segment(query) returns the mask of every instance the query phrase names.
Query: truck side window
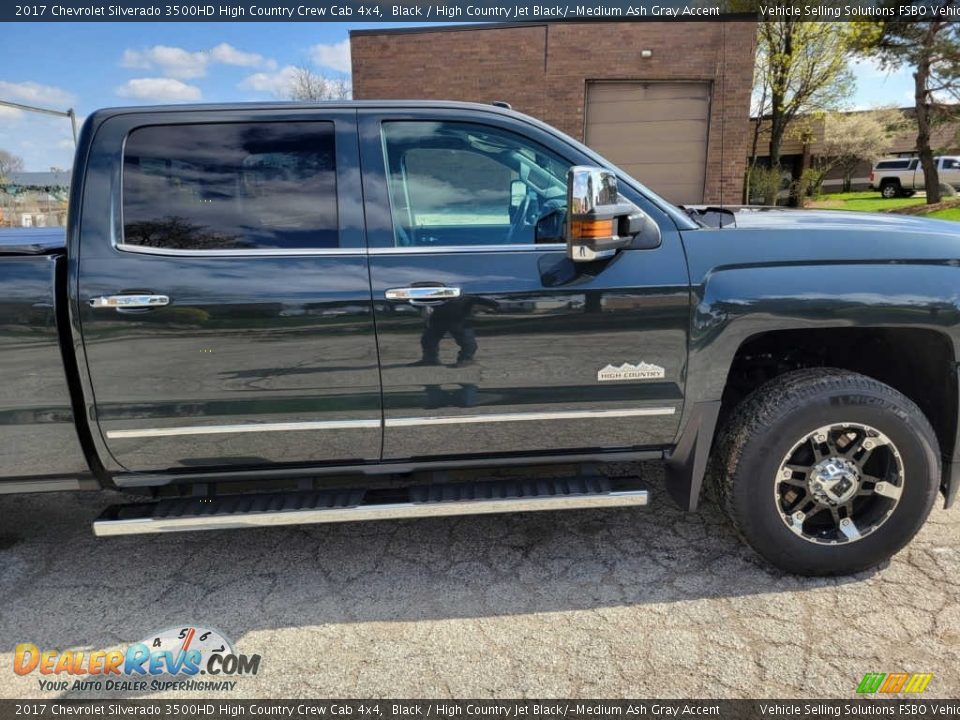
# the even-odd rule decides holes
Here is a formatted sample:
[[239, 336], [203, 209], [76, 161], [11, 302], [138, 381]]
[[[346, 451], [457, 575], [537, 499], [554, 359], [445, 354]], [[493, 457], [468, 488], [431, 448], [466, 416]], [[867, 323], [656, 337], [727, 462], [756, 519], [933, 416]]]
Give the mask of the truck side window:
[[455, 122], [395, 121], [383, 123], [383, 139], [396, 246], [404, 247], [526, 244], [563, 241], [561, 237], [546, 236], [545, 229], [563, 225], [547, 222], [537, 223], [545, 218], [563, 215], [566, 203], [566, 174], [571, 164], [552, 152], [518, 135], [489, 126]]
[[146, 126], [135, 130], [126, 139], [123, 167], [123, 220], [125, 245], [182, 250], [336, 248], [339, 243], [336, 192], [334, 125], [329, 122], [268, 122]]

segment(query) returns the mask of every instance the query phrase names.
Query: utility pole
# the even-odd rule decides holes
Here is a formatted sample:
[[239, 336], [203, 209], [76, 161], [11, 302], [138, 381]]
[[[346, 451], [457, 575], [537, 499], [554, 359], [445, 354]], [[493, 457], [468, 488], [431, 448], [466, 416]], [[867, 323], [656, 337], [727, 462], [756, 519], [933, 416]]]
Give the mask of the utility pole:
[[65, 111], [56, 110], [42, 107], [28, 105], [0, 99], [0, 105], [30, 112], [34, 112], [61, 117], [65, 117], [70, 118], [74, 143], [76, 148], [77, 142], [77, 128], [76, 117], [74, 109], [70, 108]]

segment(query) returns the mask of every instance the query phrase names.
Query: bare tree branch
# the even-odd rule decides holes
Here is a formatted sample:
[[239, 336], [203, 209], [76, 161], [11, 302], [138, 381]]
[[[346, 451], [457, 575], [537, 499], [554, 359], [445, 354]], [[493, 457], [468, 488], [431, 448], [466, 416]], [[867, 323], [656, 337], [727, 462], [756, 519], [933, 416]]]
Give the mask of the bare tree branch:
[[329, 79], [304, 66], [297, 66], [292, 76], [287, 94], [290, 99], [303, 102], [315, 102], [329, 100], [348, 99], [351, 95], [351, 86], [349, 80], [343, 78]]
[[4, 179], [8, 177], [11, 172], [21, 172], [24, 168], [24, 162], [22, 158], [11, 153], [3, 149], [0, 149], [0, 179]]

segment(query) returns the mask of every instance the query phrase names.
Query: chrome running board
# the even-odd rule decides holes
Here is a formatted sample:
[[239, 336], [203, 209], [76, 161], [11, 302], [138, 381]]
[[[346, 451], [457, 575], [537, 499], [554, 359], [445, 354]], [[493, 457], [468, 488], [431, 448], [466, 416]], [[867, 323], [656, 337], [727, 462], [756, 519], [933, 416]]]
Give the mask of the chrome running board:
[[111, 506], [92, 524], [96, 536], [106, 536], [323, 523], [589, 508], [603, 508], [647, 505], [648, 490], [637, 488], [637, 478], [611, 478], [591, 476], [421, 485], [403, 489], [375, 490], [354, 489], [258, 494], [244, 494], [163, 499], [155, 503]]

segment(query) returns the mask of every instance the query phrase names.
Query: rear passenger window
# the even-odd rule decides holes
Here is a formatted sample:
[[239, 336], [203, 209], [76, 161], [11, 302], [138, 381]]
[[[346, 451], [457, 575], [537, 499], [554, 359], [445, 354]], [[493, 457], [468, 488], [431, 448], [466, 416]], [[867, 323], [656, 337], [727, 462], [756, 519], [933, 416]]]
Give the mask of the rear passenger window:
[[334, 132], [333, 122], [289, 122], [151, 126], [134, 130], [126, 140], [123, 167], [123, 219], [125, 244], [142, 247], [191, 250], [334, 248], [338, 246]]

